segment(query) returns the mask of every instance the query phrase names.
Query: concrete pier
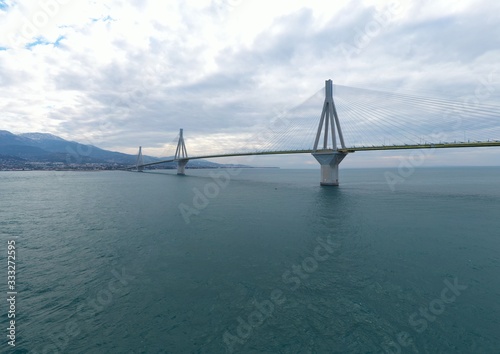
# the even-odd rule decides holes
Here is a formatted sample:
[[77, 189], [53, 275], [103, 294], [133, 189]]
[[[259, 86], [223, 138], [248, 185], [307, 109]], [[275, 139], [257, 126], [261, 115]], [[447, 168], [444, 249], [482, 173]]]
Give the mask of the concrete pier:
[[189, 160], [188, 159], [184, 159], [182, 160], [178, 160], [177, 163], [177, 175], [185, 175], [185, 167]]
[[347, 154], [338, 152], [324, 152], [316, 152], [312, 154], [321, 165], [321, 176], [320, 185], [325, 186], [339, 186], [339, 179], [338, 174], [340, 161], [341, 162]]

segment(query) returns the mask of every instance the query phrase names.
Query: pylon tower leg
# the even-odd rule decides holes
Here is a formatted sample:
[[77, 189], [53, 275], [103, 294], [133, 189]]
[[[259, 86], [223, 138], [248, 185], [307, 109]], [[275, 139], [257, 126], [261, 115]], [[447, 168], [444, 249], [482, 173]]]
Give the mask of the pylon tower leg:
[[[313, 148], [312, 154], [321, 165], [321, 176], [320, 185], [325, 186], [339, 186], [339, 164], [344, 159], [347, 154], [342, 132], [339, 121], [333, 98], [333, 87], [332, 80], [325, 81], [325, 100]], [[342, 150], [340, 152], [337, 147], [337, 133], [339, 138]], [[323, 148], [318, 149], [322, 133], [323, 135]]]
[[177, 146], [176, 152], [174, 158], [176, 162], [177, 160], [177, 174], [180, 175], [185, 175], [185, 169], [186, 165], [189, 161], [187, 151], [183, 137], [183, 129], [180, 129], [178, 145]]
[[142, 148], [140, 145], [139, 150], [136, 163], [136, 168], [138, 172], [143, 172], [144, 168], [144, 162], [142, 152]]

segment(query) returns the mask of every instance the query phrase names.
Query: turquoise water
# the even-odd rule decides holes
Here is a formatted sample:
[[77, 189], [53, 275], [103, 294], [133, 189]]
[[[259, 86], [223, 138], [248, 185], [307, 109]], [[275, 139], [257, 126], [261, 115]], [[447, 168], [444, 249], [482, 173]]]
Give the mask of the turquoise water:
[[[13, 351], [6, 340], [8, 322], [6, 300], [2, 301], [1, 321], [4, 335], [0, 351], [24, 353], [426, 353], [499, 353], [500, 345], [500, 168], [474, 168], [420, 168], [397, 184], [393, 192], [387, 182], [384, 169], [341, 170], [341, 187], [319, 187], [319, 170], [188, 170], [188, 177], [175, 176], [172, 171], [137, 173], [115, 172], [0, 172], [0, 224], [2, 263], [6, 264], [8, 239], [16, 241], [16, 346]], [[7, 266], [0, 289], [6, 297]]]

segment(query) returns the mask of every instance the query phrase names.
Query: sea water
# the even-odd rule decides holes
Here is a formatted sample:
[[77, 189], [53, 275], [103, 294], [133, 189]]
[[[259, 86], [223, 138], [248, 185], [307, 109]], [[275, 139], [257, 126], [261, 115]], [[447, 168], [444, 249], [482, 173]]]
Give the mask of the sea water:
[[[341, 169], [340, 187], [320, 187], [318, 170], [247, 169], [187, 170], [187, 176], [177, 176], [173, 170], [138, 173], [122, 172], [0, 172], [0, 248], [3, 267], [1, 319], [3, 332], [0, 348], [1, 352], [34, 353], [443, 353], [500, 353], [500, 167], [469, 168], [422, 168], [394, 183], [385, 169]], [[7, 291], [7, 244], [14, 239], [16, 249], [15, 348], [8, 344], [9, 310]]]

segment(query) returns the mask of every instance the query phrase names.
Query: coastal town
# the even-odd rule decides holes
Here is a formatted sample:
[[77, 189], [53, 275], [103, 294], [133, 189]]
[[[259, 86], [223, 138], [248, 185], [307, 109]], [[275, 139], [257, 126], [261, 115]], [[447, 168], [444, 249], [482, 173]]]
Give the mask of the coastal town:
[[69, 170], [80, 171], [88, 171], [111, 170], [118, 170], [130, 167], [123, 164], [115, 163], [75, 163], [53, 162], [38, 162], [21, 160], [9, 158], [4, 158], [0, 157], [0, 171], [65, 171]]

